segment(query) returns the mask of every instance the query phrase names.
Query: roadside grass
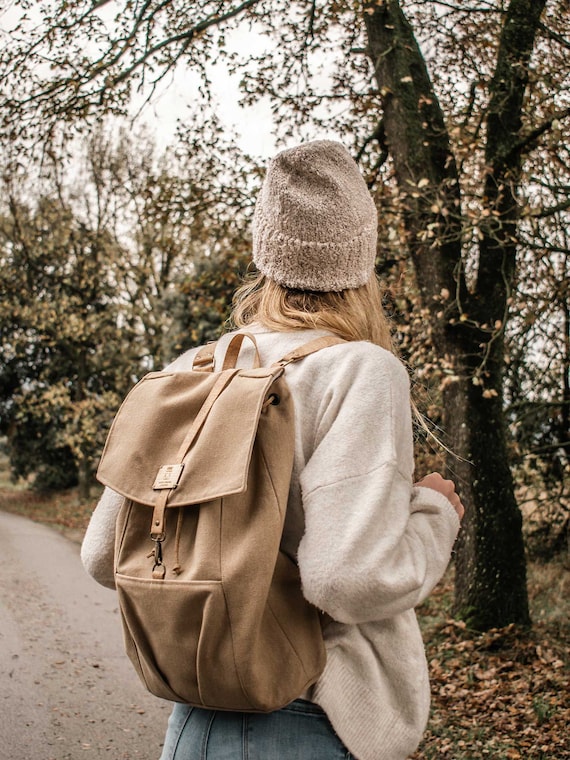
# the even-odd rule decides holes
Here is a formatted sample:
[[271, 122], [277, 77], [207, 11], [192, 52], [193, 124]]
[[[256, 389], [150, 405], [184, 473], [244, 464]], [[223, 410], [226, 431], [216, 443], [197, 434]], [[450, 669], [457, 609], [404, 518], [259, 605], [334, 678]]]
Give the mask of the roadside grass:
[[73, 489], [63, 492], [43, 494], [28, 490], [11, 490], [0, 485], [0, 510], [26, 517], [32, 520], [50, 525], [71, 539], [80, 542], [89, 521], [90, 516], [97, 502], [96, 496], [85, 503], [79, 502], [77, 492]]
[[28, 484], [24, 481], [19, 481], [15, 483], [11, 480], [7, 461], [4, 455], [0, 455], [0, 510], [26, 517], [32, 520], [50, 525], [66, 535], [73, 540], [80, 541], [87, 526], [91, 514], [103, 489], [95, 483], [92, 490], [92, 497], [86, 502], [80, 502], [76, 488], [58, 492], [42, 493], [29, 488]]
[[[528, 586], [533, 626], [531, 631], [518, 630], [513, 626], [481, 633], [469, 631], [462, 622], [452, 620], [453, 586], [453, 571], [452, 567], [425, 603], [417, 610], [426, 647], [432, 690], [432, 709], [423, 744], [409, 760], [570, 760], [568, 729], [570, 722], [570, 616], [570, 562], [567, 555], [546, 563], [528, 562]], [[90, 501], [82, 504], [74, 490], [44, 495], [29, 490], [26, 483], [10, 483], [5, 461], [0, 458], [0, 508], [52, 526], [74, 540], [80, 541], [100, 492], [99, 486]]]

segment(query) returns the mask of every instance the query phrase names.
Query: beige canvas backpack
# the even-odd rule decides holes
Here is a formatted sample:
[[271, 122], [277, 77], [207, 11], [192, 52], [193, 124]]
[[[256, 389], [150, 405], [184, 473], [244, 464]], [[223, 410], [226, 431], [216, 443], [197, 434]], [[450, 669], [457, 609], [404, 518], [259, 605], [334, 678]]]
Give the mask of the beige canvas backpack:
[[205, 346], [197, 355], [191, 372], [153, 372], [144, 377], [126, 397], [111, 427], [98, 470], [98, 480], [125, 497], [117, 522], [115, 574], [127, 652], [147, 690], [162, 698], [215, 709], [267, 712], [288, 704], [314, 683], [324, 668], [325, 654], [319, 612], [303, 598], [297, 566], [280, 548], [294, 455], [294, 408], [284, 375], [286, 365], [341, 340], [330, 336], [311, 341], [268, 368], [260, 368], [257, 347], [252, 369], [234, 368], [244, 336], [256, 342], [252, 335], [238, 332], [229, 343], [221, 371], [213, 371], [214, 345]]

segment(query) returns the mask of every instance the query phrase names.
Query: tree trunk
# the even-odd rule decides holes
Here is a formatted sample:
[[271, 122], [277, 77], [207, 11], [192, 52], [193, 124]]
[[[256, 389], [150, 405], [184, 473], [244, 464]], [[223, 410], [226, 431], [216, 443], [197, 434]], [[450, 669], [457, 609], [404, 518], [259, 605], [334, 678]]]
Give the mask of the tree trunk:
[[486, 391], [491, 386], [499, 394], [495, 397], [484, 397], [482, 386], [474, 385], [470, 376], [463, 376], [459, 381], [448, 386], [443, 395], [447, 430], [450, 434], [450, 448], [462, 456], [461, 461], [448, 457], [448, 475], [457, 482], [460, 493], [468, 506], [456, 547], [456, 577], [454, 613], [476, 629], [485, 630], [513, 623], [527, 626], [530, 622], [526, 584], [526, 567], [521, 514], [514, 495], [514, 486], [508, 462], [507, 439], [501, 393], [497, 389], [502, 386], [500, 378], [487, 378]]
[[556, 433], [560, 448], [558, 453], [562, 462], [570, 463], [570, 300], [569, 296], [570, 290], [570, 255], [567, 253], [561, 263], [561, 288], [556, 295], [556, 301], [562, 313], [562, 348], [560, 373], [561, 399], [560, 409], [556, 426]]
[[93, 480], [93, 474], [88, 461], [84, 459], [78, 465], [78, 497], [80, 502], [86, 502], [90, 499], [92, 482]]
[[455, 612], [475, 628], [483, 630], [512, 623], [528, 625], [529, 619], [522, 523], [508, 461], [507, 430], [503, 409], [504, 329], [515, 268], [516, 222], [516, 192], [522, 153], [517, 149], [528, 62], [544, 1], [511, 0], [499, 46], [496, 73], [491, 86], [486, 153], [486, 164], [491, 167], [486, 178], [487, 217], [490, 221], [482, 236], [477, 286], [468, 292], [462, 268], [460, 195], [457, 170], [441, 108], [432, 87], [427, 68], [411, 28], [396, 0], [365, 3], [364, 14], [370, 56], [383, 100], [385, 140], [393, 160], [404, 209], [409, 244], [422, 295], [432, 315], [434, 343], [439, 354], [452, 362], [456, 379], [443, 389], [444, 423], [454, 455], [448, 458], [449, 475], [456, 481], [467, 510], [457, 547]]

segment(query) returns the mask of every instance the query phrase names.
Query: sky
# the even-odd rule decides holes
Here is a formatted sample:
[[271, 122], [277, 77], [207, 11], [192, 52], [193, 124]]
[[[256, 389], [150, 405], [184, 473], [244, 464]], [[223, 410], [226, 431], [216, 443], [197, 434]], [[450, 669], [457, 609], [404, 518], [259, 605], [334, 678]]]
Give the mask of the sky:
[[[260, 101], [255, 107], [243, 108], [238, 105], [238, 76], [232, 76], [222, 61], [209, 66], [209, 74], [212, 80], [214, 93], [218, 104], [217, 113], [222, 122], [239, 134], [238, 145], [243, 151], [254, 156], [264, 157], [272, 155], [276, 149], [275, 138], [271, 135], [273, 123], [269, 101]], [[172, 78], [167, 78], [151, 101], [136, 118], [147, 125], [156, 136], [157, 145], [165, 148], [174, 136], [178, 119], [183, 120], [189, 116], [189, 108], [198, 90], [199, 76], [180, 65]], [[253, 54], [264, 50], [265, 40], [262, 35], [244, 27], [233, 31], [228, 37], [228, 46], [240, 52], [247, 51]], [[7, 31], [15, 27], [22, 13], [22, 9], [17, 0], [0, 0], [0, 29]], [[101, 17], [112, 22], [118, 7], [117, 2], [109, 2], [98, 11]], [[137, 115], [146, 98], [146, 92], [133, 97], [132, 113]], [[35, 15], [33, 7], [27, 10], [28, 16], [33, 20]]]
[[[240, 148], [249, 155], [266, 157], [273, 154], [277, 147], [272, 133], [273, 121], [268, 100], [258, 102], [254, 107], [243, 108], [239, 104], [238, 77], [231, 75], [223, 64], [218, 64], [210, 68], [214, 94], [218, 104], [216, 112], [224, 124], [235, 130], [239, 137], [237, 141]], [[180, 66], [172, 81], [145, 107], [140, 119], [148, 125], [156, 137], [158, 145], [165, 146], [171, 141], [175, 133], [177, 121], [188, 117], [193, 98], [198, 89], [199, 81], [198, 75]], [[133, 113], [138, 110], [138, 99], [133, 104]], [[244, 34], [239, 42], [246, 45], [246, 38]]]
[[[267, 156], [273, 154], [276, 148], [275, 140], [272, 134], [273, 120], [268, 99], [259, 102], [253, 107], [244, 108], [239, 105], [239, 76], [231, 75], [223, 62], [218, 62], [207, 67], [211, 78], [214, 96], [217, 102], [217, 114], [224, 124], [233, 129], [239, 135], [238, 144], [243, 151], [253, 156]], [[175, 133], [177, 120], [189, 117], [189, 109], [198, 90], [200, 79], [199, 75], [180, 65], [172, 78], [167, 81], [161, 91], [145, 109], [141, 115], [142, 119], [156, 133], [157, 143], [166, 145]], [[260, 53], [264, 49], [265, 41], [261, 34], [242, 28], [234, 31], [228, 36], [227, 45], [239, 52], [246, 50], [252, 54]], [[137, 100], [132, 109], [137, 110]]]

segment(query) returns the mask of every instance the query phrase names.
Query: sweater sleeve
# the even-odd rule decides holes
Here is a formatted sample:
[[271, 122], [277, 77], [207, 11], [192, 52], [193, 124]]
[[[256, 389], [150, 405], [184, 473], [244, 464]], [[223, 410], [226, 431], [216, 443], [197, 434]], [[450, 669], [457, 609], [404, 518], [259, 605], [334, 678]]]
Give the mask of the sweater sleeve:
[[459, 520], [450, 502], [434, 489], [413, 487], [413, 445], [408, 376], [403, 366], [394, 356], [376, 346], [360, 343], [337, 351], [337, 362], [329, 373], [328, 383], [315, 422], [314, 448], [300, 477], [305, 519], [305, 532], [299, 547], [298, 558], [304, 593], [308, 600], [340, 622], [359, 623], [384, 619], [414, 607], [427, 597], [445, 570], [459, 527]]
[[115, 527], [117, 516], [124, 499], [121, 495], [106, 487], [92, 515], [81, 546], [81, 559], [85, 569], [98, 583], [111, 589], [115, 589], [114, 570]]

